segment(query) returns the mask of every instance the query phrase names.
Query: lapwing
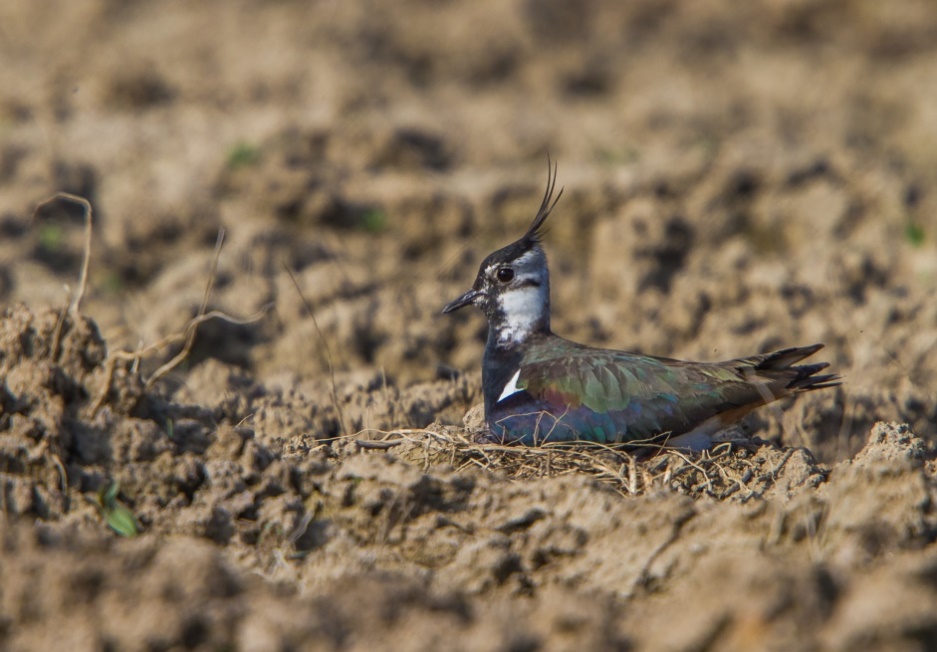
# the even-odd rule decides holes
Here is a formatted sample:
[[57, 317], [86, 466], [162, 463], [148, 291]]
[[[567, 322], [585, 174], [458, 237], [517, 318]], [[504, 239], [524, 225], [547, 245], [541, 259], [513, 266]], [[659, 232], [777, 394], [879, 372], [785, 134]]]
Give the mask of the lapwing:
[[553, 199], [558, 167], [548, 164], [547, 186], [539, 210], [527, 231], [520, 239], [488, 255], [481, 264], [472, 288], [443, 308], [445, 314], [473, 304], [487, 316], [488, 332], [482, 367], [482, 379], [487, 440], [505, 444], [540, 445], [549, 442], [587, 441], [608, 444], [636, 444], [658, 442], [681, 449], [704, 450], [736, 426], [740, 419], [758, 407], [790, 395], [840, 385], [838, 374], [820, 374], [829, 363], [796, 364], [823, 348], [822, 343], [718, 362], [691, 362], [589, 346], [555, 335], [551, 328], [549, 268], [542, 244], [544, 224], [562, 195], [562, 190]]

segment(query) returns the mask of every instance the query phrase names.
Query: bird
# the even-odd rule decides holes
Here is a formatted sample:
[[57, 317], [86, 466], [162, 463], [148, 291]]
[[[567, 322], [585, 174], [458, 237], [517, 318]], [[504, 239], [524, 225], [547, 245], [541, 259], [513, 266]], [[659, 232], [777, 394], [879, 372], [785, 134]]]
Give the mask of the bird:
[[550, 281], [547, 258], [542, 243], [545, 223], [562, 196], [562, 190], [553, 198], [559, 167], [548, 160], [547, 186], [537, 213], [523, 237], [487, 256], [481, 264], [472, 287], [441, 310], [445, 315], [471, 305], [480, 309], [487, 318], [488, 330], [482, 365], [482, 387], [486, 430], [482, 442], [534, 446], [550, 443], [589, 442], [613, 445], [659, 445], [691, 451], [704, 451], [738, 427], [738, 421], [756, 408], [790, 395], [837, 386], [841, 380], [838, 374], [822, 373], [829, 363], [797, 364], [823, 348], [823, 344], [786, 348], [763, 354], [717, 362], [692, 362], [590, 346], [558, 336], [551, 329]]

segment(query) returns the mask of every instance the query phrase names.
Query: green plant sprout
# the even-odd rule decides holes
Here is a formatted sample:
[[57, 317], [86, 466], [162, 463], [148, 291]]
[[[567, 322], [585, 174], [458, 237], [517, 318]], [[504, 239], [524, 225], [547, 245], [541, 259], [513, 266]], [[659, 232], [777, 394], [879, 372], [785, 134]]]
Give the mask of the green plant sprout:
[[133, 512], [116, 498], [120, 487], [119, 482], [114, 481], [108, 486], [104, 485], [99, 489], [95, 500], [89, 500], [95, 507], [108, 526], [120, 536], [131, 538], [137, 536], [140, 531], [140, 527]]

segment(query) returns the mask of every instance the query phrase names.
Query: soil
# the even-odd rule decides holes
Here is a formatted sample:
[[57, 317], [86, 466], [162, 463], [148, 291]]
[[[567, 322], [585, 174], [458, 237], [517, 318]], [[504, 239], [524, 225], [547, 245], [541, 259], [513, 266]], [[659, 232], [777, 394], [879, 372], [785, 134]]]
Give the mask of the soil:
[[[937, 6], [927, 1], [808, 0], [616, 2], [610, 0], [334, 2], [51, 0], [7, 3], [0, 12], [0, 644], [3, 650], [566, 650], [927, 650], [937, 646], [937, 84]], [[685, 359], [722, 359], [815, 342], [845, 384], [761, 410], [745, 423], [752, 445], [639, 457], [611, 449], [512, 449], [474, 444], [485, 322], [477, 313], [440, 316], [442, 306], [470, 286], [482, 257], [523, 233], [543, 194], [548, 155], [557, 162], [563, 194], [544, 242], [551, 258], [554, 330], [575, 340]], [[88, 283], [77, 301], [85, 242], [85, 213], [65, 200], [35, 207], [60, 190], [87, 198], [94, 207]]]

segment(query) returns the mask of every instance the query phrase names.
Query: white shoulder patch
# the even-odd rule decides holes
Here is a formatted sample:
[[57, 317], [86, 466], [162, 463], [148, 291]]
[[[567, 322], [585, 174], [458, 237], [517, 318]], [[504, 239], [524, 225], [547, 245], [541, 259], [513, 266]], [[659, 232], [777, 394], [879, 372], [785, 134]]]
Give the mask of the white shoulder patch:
[[500, 402], [513, 395], [523, 390], [516, 385], [519, 378], [520, 370], [518, 370], [510, 379], [499, 397], [497, 402]]

